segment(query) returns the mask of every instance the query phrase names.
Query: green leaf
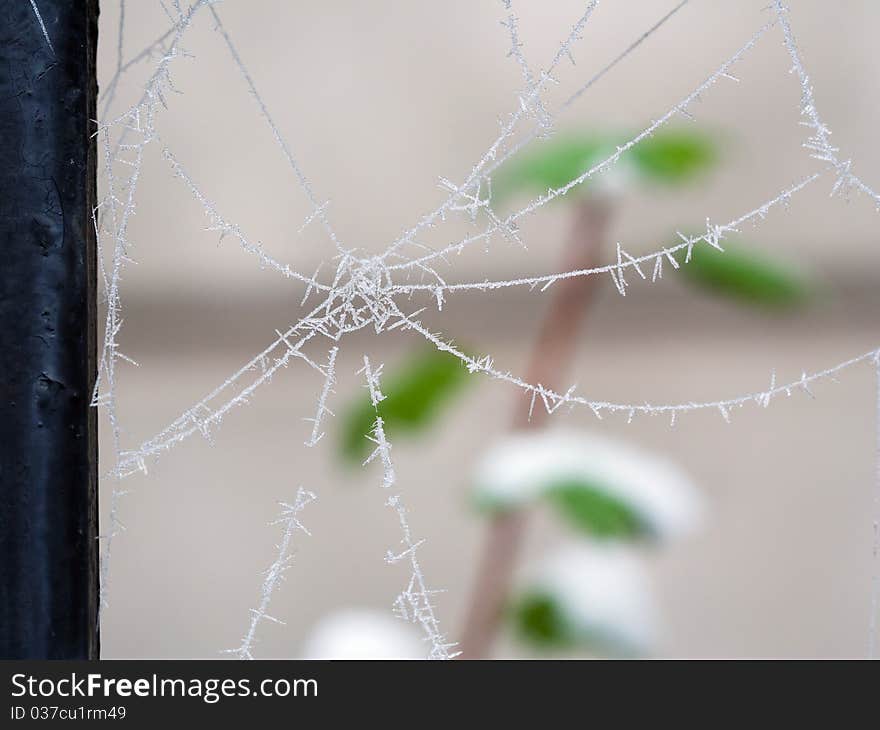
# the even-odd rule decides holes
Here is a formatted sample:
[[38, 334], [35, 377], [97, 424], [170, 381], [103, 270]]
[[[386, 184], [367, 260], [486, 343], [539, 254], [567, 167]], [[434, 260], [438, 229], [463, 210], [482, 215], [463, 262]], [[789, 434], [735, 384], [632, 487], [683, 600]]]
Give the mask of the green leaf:
[[[422, 429], [434, 419], [441, 409], [461, 387], [467, 378], [467, 371], [458, 358], [450, 354], [431, 349], [420, 352], [396, 371], [382, 378], [382, 391], [387, 397], [378, 404], [378, 411], [383, 419], [386, 433], [389, 437]], [[371, 433], [376, 417], [376, 411], [366, 393], [349, 406], [343, 418], [342, 438], [340, 448], [346, 459], [361, 461], [368, 456], [373, 445], [367, 435]]]
[[611, 140], [599, 135], [581, 135], [577, 136], [558, 136], [546, 141], [537, 142], [531, 150], [514, 158], [500, 169], [493, 178], [493, 198], [496, 204], [513, 194], [526, 190], [545, 192], [548, 188], [560, 188], [587, 170], [614, 150]]
[[604, 656], [635, 656], [639, 654], [638, 648], [624, 637], [597, 626], [578, 628], [570, 623], [551, 594], [533, 589], [526, 592], [513, 602], [509, 615], [516, 636], [525, 643], [546, 651], [576, 650]]
[[[539, 192], [562, 187], [614, 153], [617, 145], [625, 143], [632, 135], [585, 133], [579, 134], [558, 135], [547, 141], [539, 142], [503, 166], [493, 178], [493, 198], [496, 204], [511, 195], [524, 190]], [[656, 131], [623, 154], [617, 165], [628, 166], [637, 173], [637, 179], [653, 183], [678, 184], [684, 183], [712, 166], [716, 160], [716, 146], [709, 136], [696, 132], [677, 129]], [[583, 183], [584, 189], [601, 176], [603, 172]]]
[[722, 242], [723, 252], [702, 242], [694, 246], [690, 263], [684, 264], [686, 254], [684, 250], [677, 252], [676, 257], [683, 264], [680, 270], [685, 279], [706, 290], [750, 304], [766, 308], [781, 309], [790, 308], [803, 302], [809, 295], [809, 283], [797, 270], [748, 247], [728, 241]]
[[597, 538], [607, 539], [611, 538], [634, 539], [652, 535], [652, 530], [630, 506], [597, 485], [590, 484], [579, 481], [570, 481], [553, 486], [546, 494], [548, 500], [574, 527]]
[[680, 184], [688, 181], [707, 170], [715, 163], [717, 158], [715, 144], [708, 136], [696, 132], [677, 129], [670, 129], [656, 132], [632, 148], [628, 153], [639, 170], [648, 179], [667, 184]]
[[[544, 500], [553, 507], [558, 514], [576, 529], [597, 539], [637, 540], [656, 536], [656, 532], [646, 520], [633, 508], [601, 485], [587, 482], [582, 479], [571, 478], [565, 481], [550, 483], [535, 492], [535, 499]], [[480, 512], [491, 514], [519, 508], [519, 504], [500, 503], [494, 500], [482, 490], [475, 490], [474, 507]]]
[[544, 648], [567, 648], [577, 644], [576, 633], [567, 623], [553, 598], [543, 593], [531, 592], [524, 595], [514, 603], [510, 615], [517, 635], [526, 642]]

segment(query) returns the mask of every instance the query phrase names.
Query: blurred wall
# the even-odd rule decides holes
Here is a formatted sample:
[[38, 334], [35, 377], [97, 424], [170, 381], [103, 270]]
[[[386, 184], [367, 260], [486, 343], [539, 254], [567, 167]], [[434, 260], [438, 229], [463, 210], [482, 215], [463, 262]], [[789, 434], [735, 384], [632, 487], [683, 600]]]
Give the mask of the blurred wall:
[[[105, 616], [104, 648], [108, 656], [207, 656], [237, 643], [273, 552], [275, 500], [290, 498], [299, 483], [320, 493], [303, 518], [310, 529], [274, 610], [289, 625], [264, 627], [260, 656], [295, 656], [312, 623], [327, 610], [352, 605], [388, 607], [406, 577], [381, 561], [397, 534], [373, 473], [336, 464], [332, 429], [319, 449], [302, 449], [319, 383], [312, 374], [293, 368], [224, 422], [214, 447], [193, 439], [162, 459], [147, 478], [134, 477], [121, 516], [128, 529], [113, 549], [111, 606]], [[599, 424], [584, 412], [561, 416], [568, 424], [595, 428], [673, 455], [704, 488], [711, 512], [706, 531], [692, 540], [647, 557], [667, 621], [662, 655], [852, 655], [864, 651], [868, 605], [873, 407], [872, 375], [861, 369], [822, 389], [816, 402], [797, 397], [736, 415], [729, 426], [713, 413], [693, 416], [672, 429], [657, 420]], [[437, 176], [462, 179], [498, 132], [498, 118], [515, 107], [520, 71], [510, 57], [500, 2], [313, 2], [227, 1], [217, 6], [259, 88], [346, 245], [376, 252], [442, 199]], [[811, 270], [824, 295], [805, 313], [772, 319], [685, 291], [672, 277], [654, 286], [635, 286], [624, 301], [608, 286], [591, 313], [571, 379], [601, 398], [665, 401], [728, 396], [765, 387], [771, 368], [793, 379], [876, 346], [877, 214], [866, 200], [829, 199], [830, 180], [798, 195], [788, 212], [774, 212], [748, 239]], [[137, 262], [124, 273], [122, 350], [142, 364], [120, 374], [120, 404], [126, 445], [138, 444], [199, 399], [297, 317], [300, 293], [227, 240], [219, 247], [201, 210], [155, 148], [146, 160], [131, 237]], [[308, 213], [303, 197], [208, 17], [199, 17], [184, 47], [194, 56], [174, 63], [175, 93], [158, 119], [161, 137], [225, 217], [302, 272], [333, 270], [332, 250], [315, 224], [297, 233]], [[736, 218], [815, 169], [800, 146], [799, 88], [776, 30], [733, 69], [741, 83], [722, 80], [691, 109], [701, 127], [723, 139], [723, 164], [702, 184], [678, 193], [635, 193], [623, 201], [612, 233], [631, 253], [654, 250], [674, 229]], [[480, 381], [427, 438], [402, 442], [394, 449], [418, 534], [428, 537], [424, 562], [431, 581], [450, 590], [439, 599], [442, 622], [456, 636], [469, 590], [470, 569], [481, 542], [481, 523], [465, 509], [468, 471], [487, 442], [502, 433], [515, 402], [509, 388]], [[765, 1], [693, 0], [559, 120], [559, 129], [639, 130], [686, 95], [769, 19]], [[880, 186], [880, 152], [876, 147], [878, 58], [874, 42], [880, 9], [874, 2], [792, 0], [792, 20], [824, 119], [867, 183]], [[494, 355], [500, 365], [521, 371], [546, 299], [524, 291], [454, 300], [443, 313], [427, 315], [441, 329]], [[601, 3], [549, 97], [557, 103], [665, 13], [672, 0]], [[524, 224], [527, 252], [506, 247], [456, 258], [448, 278], [462, 280], [555, 270], [567, 223], [564, 207], [554, 206]], [[515, 3], [526, 57], [537, 67], [546, 63], [582, 9], [575, 0]], [[338, 404], [360, 391], [356, 364], [364, 350], [392, 365], [417, 344], [400, 334], [372, 340], [356, 336], [341, 354]], [[158, 4], [128, 1], [124, 41], [127, 57], [151, 42], [169, 23]], [[109, 80], [116, 66], [117, 2], [102, 3], [101, 76]], [[117, 113], [135, 100], [156, 58], [134, 67], [119, 89]], [[542, 517], [532, 535], [531, 556], [563, 537], [558, 525]], [[431, 240], [466, 234], [467, 228], [452, 223]]]

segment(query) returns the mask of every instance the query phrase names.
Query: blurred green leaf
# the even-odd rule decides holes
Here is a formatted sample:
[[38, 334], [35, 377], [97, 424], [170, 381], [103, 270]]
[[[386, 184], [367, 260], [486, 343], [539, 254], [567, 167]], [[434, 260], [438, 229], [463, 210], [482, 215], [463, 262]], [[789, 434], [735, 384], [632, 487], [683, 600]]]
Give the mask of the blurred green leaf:
[[597, 627], [589, 629], [585, 627], [577, 628], [568, 621], [554, 598], [548, 593], [534, 589], [526, 592], [514, 601], [509, 615], [516, 635], [522, 641], [545, 651], [574, 650], [607, 656], [636, 656], [639, 650], [623, 637]]
[[628, 153], [642, 174], [646, 177], [658, 182], [669, 184], [680, 184], [688, 181], [711, 167], [716, 161], [717, 157], [715, 143], [707, 136], [697, 132], [678, 129], [671, 129], [657, 132], [633, 147]]
[[580, 175], [594, 164], [613, 152], [614, 148], [610, 140], [598, 135], [564, 136], [559, 135], [546, 141], [537, 142], [530, 150], [515, 157], [501, 168], [493, 177], [493, 199], [497, 203], [522, 190], [532, 190], [543, 192], [550, 188], [559, 188]]
[[543, 648], [564, 648], [573, 646], [577, 643], [575, 632], [567, 623], [553, 598], [542, 593], [532, 592], [524, 595], [513, 604], [511, 616], [516, 633], [524, 641]]
[[[378, 404], [378, 412], [383, 418], [386, 434], [391, 438], [398, 434], [415, 431], [428, 425], [435, 417], [443, 405], [450, 400], [467, 379], [467, 371], [458, 358], [450, 354], [431, 349], [420, 352], [394, 372], [382, 377], [382, 391], [387, 397]], [[367, 435], [371, 433], [376, 417], [376, 412], [366, 392], [349, 406], [343, 418], [342, 436], [340, 450], [347, 459], [361, 461], [368, 456], [373, 446]]]
[[[793, 268], [748, 247], [728, 241], [722, 241], [723, 252], [705, 243], [699, 243], [693, 248], [690, 262], [681, 266], [680, 270], [685, 279], [707, 290], [758, 306], [778, 309], [791, 308], [807, 299], [810, 287], [805, 277]], [[686, 257], [685, 249], [676, 253], [676, 259], [683, 263]]]
[[547, 498], [560, 514], [576, 528], [597, 538], [637, 539], [653, 533], [632, 508], [600, 486], [577, 481], [572, 481], [553, 486], [546, 494]]
[[[591, 133], [576, 135], [559, 135], [547, 141], [537, 143], [528, 151], [514, 158], [500, 169], [493, 179], [493, 197], [496, 203], [522, 190], [544, 192], [549, 188], [562, 187], [614, 153], [617, 145], [625, 143], [629, 136]], [[678, 129], [659, 130], [646, 138], [622, 155], [618, 165], [629, 166], [642, 180], [671, 184], [682, 184], [713, 165], [717, 157], [715, 144], [709, 136], [698, 132]], [[598, 173], [596, 178], [585, 181], [584, 187], [588, 186], [605, 173]]]
[[[631, 506], [613, 494], [612, 490], [578, 479], [571, 479], [563, 482], [550, 483], [545, 487], [535, 491], [534, 500], [545, 500], [559, 514], [576, 529], [598, 539], [636, 540], [654, 536], [655, 532], [647, 521]], [[476, 490], [473, 504], [479, 512], [490, 514], [521, 508], [521, 503], [498, 502], [481, 490]]]

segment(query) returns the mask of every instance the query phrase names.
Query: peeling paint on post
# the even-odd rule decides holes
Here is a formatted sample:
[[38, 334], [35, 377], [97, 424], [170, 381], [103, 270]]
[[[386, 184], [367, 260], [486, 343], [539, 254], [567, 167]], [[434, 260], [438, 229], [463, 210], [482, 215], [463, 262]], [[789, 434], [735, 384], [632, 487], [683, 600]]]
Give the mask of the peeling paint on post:
[[96, 373], [96, 244], [91, 212], [96, 200], [96, 149], [92, 136], [96, 114], [96, 59], [98, 0], [37, 0], [36, 8], [26, 0], [0, 0], [0, 311], [0, 658], [98, 658], [97, 421], [90, 400]]

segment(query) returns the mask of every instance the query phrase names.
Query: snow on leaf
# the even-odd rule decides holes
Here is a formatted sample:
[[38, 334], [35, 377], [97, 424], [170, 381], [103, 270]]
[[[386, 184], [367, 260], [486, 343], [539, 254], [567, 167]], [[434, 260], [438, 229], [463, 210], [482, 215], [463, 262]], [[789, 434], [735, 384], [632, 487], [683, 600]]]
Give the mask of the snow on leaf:
[[620, 545], [603, 546], [587, 543], [562, 546], [542, 562], [525, 582], [513, 603], [511, 617], [518, 635], [523, 639], [543, 649], [588, 650], [602, 654], [623, 655], [645, 654], [656, 644], [659, 622], [649, 583], [637, 556]]
[[513, 434], [491, 448], [477, 467], [473, 480], [477, 504], [492, 510], [513, 508], [546, 499], [580, 529], [601, 537], [676, 536], [691, 530], [701, 521], [702, 504], [695, 487], [681, 469], [668, 460], [633, 446], [585, 431], [554, 429]]

